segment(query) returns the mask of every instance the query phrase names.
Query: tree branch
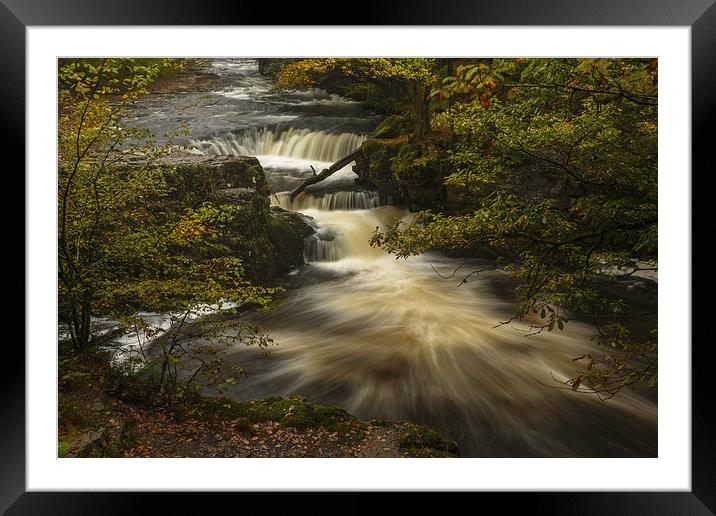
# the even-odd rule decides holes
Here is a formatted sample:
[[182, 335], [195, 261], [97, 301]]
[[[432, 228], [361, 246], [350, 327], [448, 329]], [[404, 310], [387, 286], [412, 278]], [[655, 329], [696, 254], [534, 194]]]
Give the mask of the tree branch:
[[334, 173], [343, 168], [357, 158], [362, 155], [362, 148], [358, 148], [346, 156], [337, 161], [328, 168], [321, 171], [321, 173], [316, 175], [314, 169], [314, 175], [305, 180], [289, 194], [289, 199], [291, 203], [297, 195], [302, 192], [307, 187], [322, 181]]

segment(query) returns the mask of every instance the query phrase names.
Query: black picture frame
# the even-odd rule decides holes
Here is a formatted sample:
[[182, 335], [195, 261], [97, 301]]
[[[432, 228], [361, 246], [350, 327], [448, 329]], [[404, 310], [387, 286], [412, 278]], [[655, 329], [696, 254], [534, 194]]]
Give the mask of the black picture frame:
[[[580, 0], [503, 0], [499, 2], [460, 0], [442, 3], [429, 0], [414, 0], [409, 3], [362, 1], [342, 16], [334, 3], [320, 1], [309, 4], [281, 4], [183, 0], [0, 0], [0, 52], [4, 69], [0, 75], [0, 101], [3, 125], [6, 130], [5, 146], [23, 161], [25, 136], [25, 29], [29, 26], [106, 25], [344, 25], [462, 25], [691, 26], [692, 114], [692, 193], [697, 165], [709, 163], [711, 142], [707, 129], [713, 124], [716, 89], [716, 0]], [[457, 496], [478, 496], [480, 506], [487, 500], [498, 502], [504, 508], [516, 504], [528, 506], [531, 512], [583, 514], [711, 514], [716, 513], [716, 477], [713, 466], [716, 461], [716, 430], [710, 416], [714, 406], [708, 340], [699, 341], [694, 334], [692, 341], [692, 492], [528, 493], [471, 493]], [[19, 345], [8, 340], [4, 350], [6, 365], [0, 379], [0, 510], [9, 514], [94, 514], [137, 513], [150, 507], [148, 498], [160, 498], [166, 512], [187, 513], [195, 503], [205, 503], [206, 494], [189, 499], [185, 494], [88, 493], [30, 493], [25, 490], [25, 352]], [[332, 502], [333, 494], [321, 493], [320, 504], [339, 512], [373, 510], [376, 495], [354, 493]], [[271, 494], [214, 494], [225, 502], [231, 497], [240, 496], [242, 506], [247, 500], [268, 503], [276, 510], [304, 504], [307, 494], [293, 493], [292, 500], [283, 502]], [[25, 262], [24, 250], [11, 255], [11, 265], [20, 270]], [[410, 495], [412, 505], [425, 505], [423, 492]], [[336, 13], [334, 19], [318, 21], [317, 13]], [[698, 270], [699, 263], [692, 250], [692, 270]], [[14, 191], [24, 191], [24, 183], [14, 172], [19, 183]], [[707, 289], [703, 283], [695, 289]]]

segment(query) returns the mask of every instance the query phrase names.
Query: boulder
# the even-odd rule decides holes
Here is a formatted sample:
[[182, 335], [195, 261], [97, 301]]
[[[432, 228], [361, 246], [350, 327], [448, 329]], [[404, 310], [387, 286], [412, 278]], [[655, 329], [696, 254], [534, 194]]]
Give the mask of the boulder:
[[230, 228], [229, 235], [223, 242], [227, 254], [241, 259], [248, 279], [261, 284], [272, 283], [279, 276], [304, 263], [303, 254], [303, 238], [313, 230], [297, 213], [271, 210], [269, 197], [270, 191], [262, 166], [255, 157], [243, 156], [217, 156], [174, 155], [164, 158], [162, 165], [166, 167], [166, 180], [171, 189], [169, 204], [173, 209], [197, 208], [207, 201], [216, 204], [228, 204], [240, 207], [229, 224]]

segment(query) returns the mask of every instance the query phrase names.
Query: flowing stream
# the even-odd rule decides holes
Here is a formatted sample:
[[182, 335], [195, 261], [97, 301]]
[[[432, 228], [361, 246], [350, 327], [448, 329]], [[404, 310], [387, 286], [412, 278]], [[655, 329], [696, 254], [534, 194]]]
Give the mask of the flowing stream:
[[630, 391], [603, 403], [593, 396], [547, 387], [574, 374], [572, 358], [594, 350], [591, 326], [571, 321], [565, 330], [527, 336], [523, 324], [495, 326], [511, 316], [515, 306], [508, 275], [500, 271], [487, 272], [458, 287], [463, 273], [488, 264], [475, 259], [449, 280], [437, 275], [449, 276], [463, 261], [431, 254], [400, 261], [368, 245], [372, 230], [411, 214], [396, 206], [380, 206], [376, 192], [356, 190], [350, 165], [289, 204], [287, 193], [312, 173], [311, 165], [318, 171], [358, 147], [378, 119], [358, 103], [316, 90], [275, 94], [252, 60], [215, 60], [209, 65], [219, 78], [214, 91], [168, 95], [141, 103], [135, 113], [137, 122], [158, 131], [169, 122], [188, 121], [192, 136], [185, 143], [193, 153], [216, 155], [256, 155], [265, 169], [275, 204], [304, 214], [317, 231], [306, 242], [306, 267], [292, 273], [286, 301], [273, 311], [249, 315], [268, 329], [277, 344], [268, 355], [254, 348], [238, 348], [229, 356], [244, 368], [248, 376], [223, 393], [242, 400], [275, 395], [302, 395], [315, 402], [338, 405], [364, 419], [410, 420], [431, 426], [459, 443], [463, 456], [529, 457], [616, 456], [657, 456], [657, 402]]

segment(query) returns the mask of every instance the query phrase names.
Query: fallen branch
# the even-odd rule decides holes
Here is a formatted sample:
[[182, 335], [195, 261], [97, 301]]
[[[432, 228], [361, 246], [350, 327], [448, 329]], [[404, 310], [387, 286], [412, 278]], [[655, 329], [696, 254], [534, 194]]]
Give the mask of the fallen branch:
[[313, 176], [306, 179], [296, 188], [289, 194], [289, 200], [292, 202], [295, 197], [307, 187], [322, 181], [334, 173], [343, 168], [361, 155], [362, 155], [362, 149], [358, 148], [349, 154], [335, 162], [328, 168], [322, 170], [319, 174], [315, 174], [315, 169]]

